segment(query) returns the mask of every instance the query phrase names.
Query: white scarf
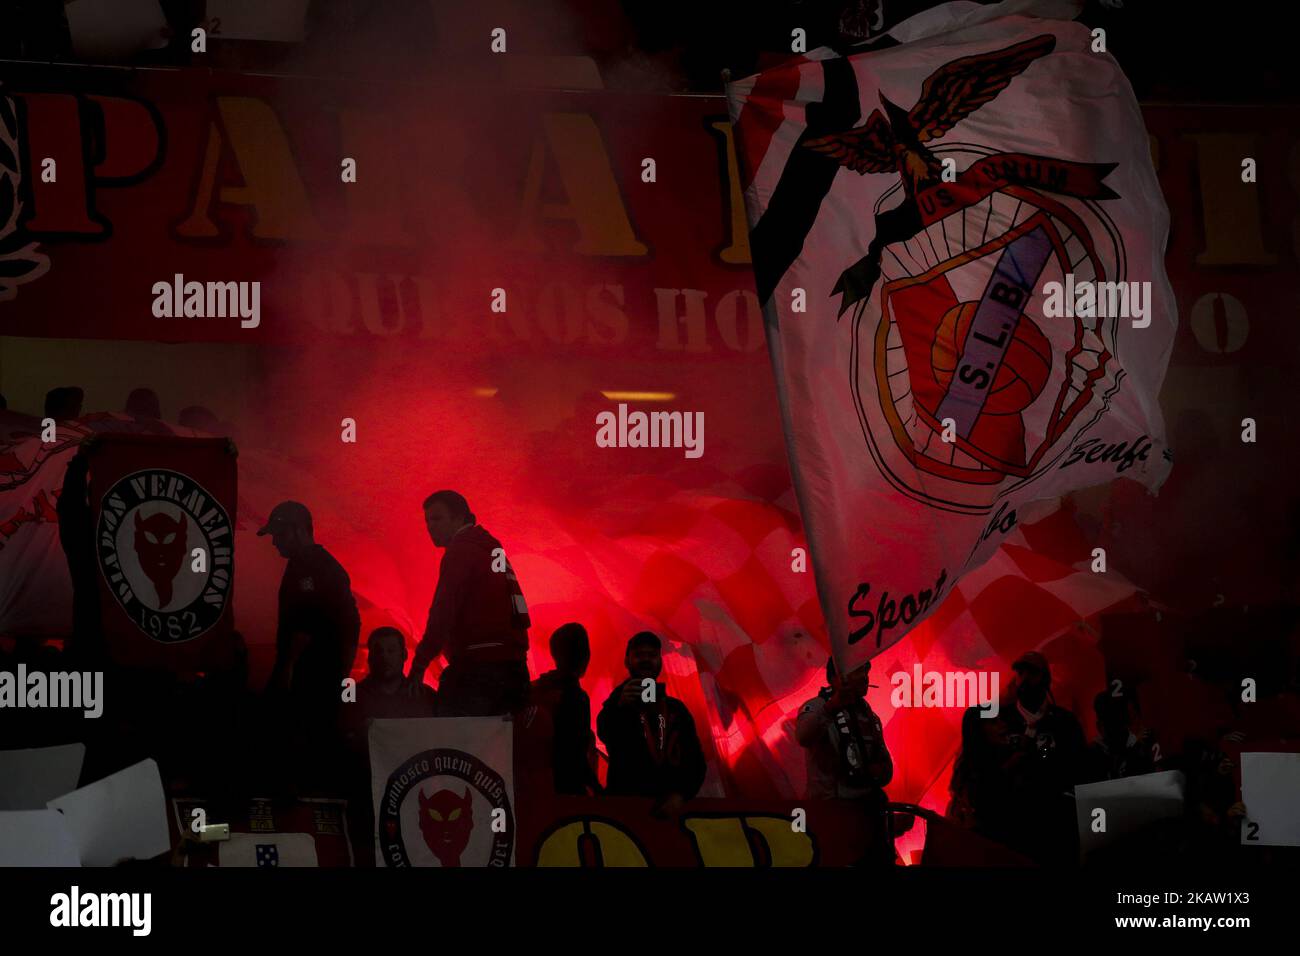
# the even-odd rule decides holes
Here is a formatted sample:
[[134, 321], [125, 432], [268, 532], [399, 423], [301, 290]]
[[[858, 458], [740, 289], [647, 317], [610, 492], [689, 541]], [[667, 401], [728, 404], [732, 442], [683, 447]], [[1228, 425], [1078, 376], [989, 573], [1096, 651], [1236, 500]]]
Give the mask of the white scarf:
[[1050, 704], [1045, 700], [1041, 710], [1036, 713], [1028, 711], [1018, 699], [1016, 705], [1018, 710], [1025, 722], [1025, 726], [1024, 735], [1031, 737], [1036, 737], [1036, 723], [1044, 717]]

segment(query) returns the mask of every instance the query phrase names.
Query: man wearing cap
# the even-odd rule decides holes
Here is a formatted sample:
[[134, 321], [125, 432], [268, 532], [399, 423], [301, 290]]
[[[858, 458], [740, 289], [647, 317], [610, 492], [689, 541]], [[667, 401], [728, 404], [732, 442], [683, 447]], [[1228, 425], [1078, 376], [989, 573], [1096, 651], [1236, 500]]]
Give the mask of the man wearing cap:
[[1019, 809], [1015, 848], [1044, 863], [1069, 864], [1078, 860], [1077, 829], [1072, 793], [1074, 784], [1085, 780], [1085, 739], [1080, 724], [1069, 711], [1055, 704], [1051, 694], [1051, 672], [1046, 656], [1030, 650], [1014, 662], [1012, 689], [1017, 707], [1003, 710], [1012, 750], [1024, 756], [1013, 764], [1011, 786], [1014, 802]]
[[439, 716], [484, 716], [518, 711], [527, 705], [530, 681], [527, 665], [529, 614], [520, 585], [499, 541], [478, 524], [465, 498], [455, 491], [443, 490], [431, 494], [424, 502], [425, 526], [434, 545], [444, 549], [435, 596], [407, 678], [409, 693], [418, 693], [428, 666], [441, 654], [449, 661], [441, 676], [438, 690]]
[[656, 681], [662, 670], [661, 640], [656, 634], [643, 630], [628, 640], [624, 661], [630, 677], [617, 687], [605, 701], [597, 718], [597, 731], [606, 746], [609, 761], [606, 794], [651, 797], [656, 801], [654, 812], [675, 816], [700, 789], [707, 769], [692, 716], [681, 700], [667, 696], [665, 685]]
[[866, 700], [871, 666], [869, 660], [839, 680], [833, 660], [829, 658], [826, 670], [829, 684], [818, 695], [801, 706], [796, 723], [796, 739], [807, 752], [808, 797], [816, 799], [882, 797], [884, 788], [892, 777], [892, 761], [884, 742], [881, 722]]
[[818, 695], [801, 706], [795, 728], [796, 740], [806, 751], [807, 797], [814, 799], [839, 799], [859, 802], [866, 812], [870, 839], [868, 862], [891, 864], [894, 856], [886, 825], [884, 788], [892, 778], [892, 760], [884, 741], [882, 723], [866, 700], [871, 664], [868, 660], [840, 679], [832, 659], [828, 659], [826, 669], [828, 684]]
[[275, 694], [287, 695], [306, 734], [318, 740], [326, 739], [335, 731], [342, 694], [342, 682], [351, 669], [359, 637], [360, 619], [347, 572], [325, 548], [315, 542], [310, 510], [298, 502], [288, 501], [277, 504], [258, 536], [270, 535], [279, 554], [288, 560], [279, 590], [276, 658], [268, 688]]

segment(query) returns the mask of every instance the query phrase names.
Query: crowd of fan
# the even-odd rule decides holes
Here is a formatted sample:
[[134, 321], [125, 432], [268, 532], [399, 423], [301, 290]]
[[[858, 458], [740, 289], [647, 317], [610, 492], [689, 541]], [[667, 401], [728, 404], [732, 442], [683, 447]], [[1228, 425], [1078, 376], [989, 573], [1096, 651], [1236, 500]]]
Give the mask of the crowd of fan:
[[[1167, 644], [1182, 659], [1167, 670], [1135, 668], [1097, 692], [1091, 706], [1097, 734], [1088, 743], [1079, 717], [1055, 703], [1051, 695], [1051, 670], [1044, 655], [1031, 651], [1015, 663], [1014, 704], [991, 719], [976, 706], [963, 714], [961, 750], [952, 775], [948, 819], [1042, 864], [1067, 864], [1079, 857], [1079, 818], [1075, 786], [1165, 771], [1181, 771], [1184, 797], [1182, 815], [1156, 820], [1088, 855], [1089, 865], [1120, 867], [1153, 860], [1214, 864], [1265, 860], [1287, 855], [1283, 848], [1242, 848], [1242, 823], [1248, 810], [1240, 798], [1239, 754], [1245, 750], [1293, 750], [1300, 735], [1300, 687], [1294, 618], [1288, 613], [1245, 615], [1235, 608], [1233, 612], [1169, 619], [1159, 628], [1152, 614], [1126, 615], [1109, 620], [1110, 628], [1138, 641]], [[1274, 630], [1244, 638], [1241, 632], [1271, 625]], [[1262, 666], [1253, 654], [1263, 646], [1271, 663]], [[1256, 690], [1244, 691], [1244, 675], [1252, 675]]]
[[[0, 670], [25, 664], [29, 671], [104, 670], [110, 691], [99, 721], [60, 711], [16, 710], [0, 726], [0, 749], [34, 747], [81, 739], [89, 746], [83, 780], [94, 780], [147, 757], [157, 758], [173, 791], [207, 794], [217, 809], [268, 791], [285, 800], [309, 794], [346, 795], [360, 841], [372, 830], [367, 730], [374, 719], [514, 715], [517, 792], [648, 797], [652, 814], [674, 817], [699, 793], [707, 768], [692, 715], [659, 681], [663, 664], [661, 639], [647, 630], [628, 639], [624, 660], [628, 675], [602, 703], [593, 728], [590, 699], [581, 684], [592, 653], [582, 624], [566, 623], [549, 637], [554, 669], [531, 679], [527, 666], [530, 622], [521, 586], [497, 539], [482, 527], [461, 494], [437, 491], [424, 502], [425, 529], [443, 557], [429, 617], [408, 666], [408, 635], [380, 626], [365, 637], [366, 674], [350, 697], [346, 687], [361, 640], [361, 621], [346, 570], [315, 538], [311, 512], [298, 502], [275, 507], [261, 531], [287, 562], [280, 588], [275, 663], [265, 689], [252, 689], [247, 649], [237, 631], [213, 644], [201, 672], [151, 671], [112, 663], [101, 632], [89, 507], [96, 444], [85, 441], [69, 464], [58, 506], [59, 531], [74, 585], [74, 631], [61, 648], [41, 638], [12, 637], [0, 645]], [[1176, 769], [1185, 776], [1185, 814], [1152, 826], [1089, 859], [1091, 863], [1120, 865], [1135, 858], [1229, 859], [1240, 852], [1242, 807], [1234, 755], [1244, 749], [1292, 749], [1300, 731], [1300, 631], [1289, 608], [1214, 609], [1190, 618], [1152, 612], [1104, 620], [1100, 644], [1110, 682], [1092, 701], [1097, 735], [1088, 744], [1080, 716], [1056, 704], [1048, 658], [1033, 651], [1017, 659], [1005, 706], [994, 717], [974, 706], [964, 714], [945, 821], [1041, 864], [1067, 865], [1079, 858], [1075, 785]], [[859, 806], [871, 834], [871, 862], [893, 860], [891, 834], [907, 827], [885, 793], [894, 771], [881, 722], [868, 702], [870, 663], [840, 677], [828, 662], [826, 688], [803, 706], [789, 730], [807, 754], [807, 798], [849, 801]], [[80, 389], [51, 390], [43, 411], [60, 422], [80, 415]], [[128, 399], [126, 413], [145, 428], [160, 415], [156, 394], [139, 388]], [[425, 676], [438, 659], [446, 659], [435, 690]], [[374, 859], [364, 846], [356, 859]]]
[[[675, 817], [701, 789], [707, 766], [691, 714], [658, 680], [663, 666], [660, 638], [647, 630], [629, 638], [624, 660], [628, 673], [591, 719], [591, 704], [581, 684], [591, 655], [582, 624], [566, 623], [549, 637], [553, 669], [530, 681], [526, 661], [529, 620], [518, 580], [508, 566], [492, 568], [500, 543], [482, 528], [462, 496], [444, 489], [425, 500], [425, 522], [435, 546], [445, 549], [433, 604], [409, 668], [406, 634], [383, 626], [365, 636], [366, 675], [350, 696], [344, 681], [356, 656], [361, 624], [346, 571], [314, 538], [310, 511], [295, 501], [276, 506], [262, 530], [287, 561], [279, 595], [276, 664], [263, 692], [251, 688], [246, 645], [235, 631], [213, 647], [202, 672], [151, 671], [112, 665], [101, 641], [88, 518], [87, 473], [95, 472], [93, 443], [70, 463], [60, 503], [60, 528], [79, 606], [72, 635], [61, 650], [41, 639], [16, 639], [0, 670], [104, 670], [110, 692], [99, 722], [40, 710], [16, 711], [0, 730], [0, 748], [37, 747], [79, 738], [87, 742], [86, 780], [97, 779], [149, 756], [157, 759], [173, 791], [205, 794], [219, 813], [266, 791], [283, 800], [326, 793], [347, 798], [357, 843], [371, 833], [368, 728], [373, 719], [513, 714], [516, 738], [516, 795], [644, 796], [650, 813]], [[1155, 645], [1173, 633], [1211, 632], [1209, 643], [1177, 637], [1169, 649], [1184, 660], [1184, 673], [1116, 664], [1111, 672], [1126, 672], [1095, 697], [1096, 736], [1089, 745], [1078, 717], [1055, 703], [1048, 658], [1031, 651], [1017, 660], [1006, 706], [993, 718], [976, 706], [965, 712], [946, 821], [1043, 865], [1069, 865], [1079, 857], [1074, 785], [1177, 769], [1186, 777], [1186, 813], [1152, 826], [1088, 861], [1119, 866], [1138, 858], [1230, 860], [1240, 849], [1243, 809], [1233, 753], [1300, 737], [1294, 618], [1281, 610], [1234, 625], [1218, 611], [1199, 625], [1167, 619], [1161, 633], [1128, 638]], [[906, 829], [885, 793], [894, 771], [881, 724], [867, 700], [870, 662], [841, 677], [828, 662], [827, 687], [804, 705], [789, 730], [807, 752], [807, 797], [858, 804], [873, 838], [868, 863], [893, 861], [891, 833]], [[1256, 674], [1258, 701], [1243, 701], [1241, 674]], [[439, 656], [447, 660], [435, 689], [425, 682], [425, 672]], [[1243, 628], [1261, 628], [1269, 633], [1240, 640]], [[362, 844], [356, 860], [374, 858]]]

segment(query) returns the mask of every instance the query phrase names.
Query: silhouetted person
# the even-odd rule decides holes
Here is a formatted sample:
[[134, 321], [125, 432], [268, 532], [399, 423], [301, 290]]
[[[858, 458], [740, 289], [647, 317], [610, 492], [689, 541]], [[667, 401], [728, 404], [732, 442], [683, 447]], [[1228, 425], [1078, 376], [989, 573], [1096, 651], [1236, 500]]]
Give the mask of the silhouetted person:
[[449, 661], [439, 681], [439, 716], [484, 716], [520, 710], [527, 704], [529, 688], [527, 662], [529, 615], [520, 586], [499, 541], [478, 524], [465, 499], [455, 491], [444, 490], [433, 493], [423, 502], [426, 527], [434, 546], [444, 549], [436, 591], [408, 678], [410, 693], [417, 693], [429, 664], [441, 654]]
[[357, 698], [354, 704], [345, 705], [344, 716], [351, 715], [353, 720], [365, 721], [376, 719], [431, 717], [435, 715], [436, 693], [426, 685], [422, 685], [416, 695], [406, 693], [404, 673], [408, 655], [404, 635], [394, 627], [378, 627], [371, 632], [367, 641], [368, 674], [357, 686]]
[[1056, 705], [1050, 695], [1051, 673], [1046, 657], [1039, 652], [1027, 652], [1012, 665], [1016, 675], [1012, 686], [1016, 707], [1002, 710], [1007, 724], [1010, 746], [1026, 756], [1013, 767], [1011, 784], [1018, 804], [1023, 808], [1019, 816], [1019, 831], [1012, 848], [1028, 853], [1042, 863], [1073, 864], [1078, 858], [1077, 829], [1071, 789], [1086, 776], [1083, 766], [1084, 737], [1079, 723], [1069, 711]]
[[288, 560], [280, 587], [276, 658], [268, 688], [275, 697], [287, 704], [293, 713], [293, 720], [309, 751], [308, 759], [326, 760], [336, 728], [342, 696], [342, 681], [351, 669], [359, 637], [360, 619], [347, 572], [325, 548], [315, 542], [311, 514], [303, 504], [287, 501], [276, 506], [258, 536], [270, 535], [278, 552]]
[[860, 803], [865, 812], [870, 843], [867, 853], [869, 861], [888, 865], [893, 863], [893, 847], [888, 835], [884, 788], [892, 778], [892, 761], [884, 741], [882, 724], [866, 700], [869, 684], [870, 660], [840, 678], [832, 658], [827, 660], [826, 671], [828, 684], [818, 695], [801, 706], [796, 723], [795, 737], [806, 753], [807, 797], [815, 799], [842, 799]]
[[153, 389], [143, 387], [135, 389], [128, 395], [124, 409], [125, 413], [134, 417], [158, 420], [162, 418], [161, 405], [159, 397]]
[[69, 386], [54, 388], [47, 392], [44, 401], [43, 416], [58, 421], [64, 421], [76, 419], [81, 416], [84, 397], [84, 391], [79, 387]]
[[341, 723], [345, 748], [349, 823], [357, 866], [368, 867], [375, 865], [374, 823], [369, 762], [369, 737], [371, 720], [380, 719], [426, 718], [435, 716], [436, 700], [433, 690], [423, 685], [418, 694], [407, 694], [404, 672], [407, 655], [404, 635], [394, 627], [380, 627], [371, 631], [367, 640], [367, 676], [357, 684], [356, 701], [341, 704]]
[[1153, 772], [1158, 769], [1159, 758], [1154, 733], [1140, 728], [1136, 690], [1126, 688], [1117, 694], [1109, 689], [1098, 693], [1093, 701], [1099, 735], [1089, 746], [1086, 755], [1086, 778], [1090, 781], [1111, 780]]
[[554, 735], [552, 764], [556, 793], [580, 795], [599, 793], [601, 789], [595, 768], [594, 737], [592, 733], [590, 699], [579, 683], [590, 662], [589, 636], [580, 623], [566, 623], [551, 635], [549, 645], [556, 668], [539, 676], [532, 684], [532, 702], [549, 711]]
[[72, 633], [65, 647], [67, 654], [79, 663], [97, 663], [102, 659], [103, 645], [98, 586], [98, 574], [88, 477], [90, 462], [96, 443], [94, 437], [81, 441], [76, 453], [68, 462], [63, 484], [56, 506], [60, 542], [68, 564], [73, 594], [73, 612]]
[[188, 406], [179, 413], [177, 421], [181, 425], [214, 434], [221, 434], [222, 426], [216, 414], [204, 406]]
[[511, 713], [513, 737], [513, 760], [516, 801], [539, 794], [554, 793], [553, 757], [554, 753], [554, 730], [549, 709], [530, 701], [521, 709]]
[[1001, 716], [983, 717], [983, 708], [973, 705], [964, 712], [961, 727], [961, 749], [955, 762], [950, 784], [951, 801], [945, 815], [955, 823], [1009, 847], [1015, 842], [1017, 809], [1013, 803], [1012, 786], [1012, 767], [1026, 757], [1025, 751], [1011, 748], [1006, 721]]
[[661, 640], [656, 634], [643, 630], [628, 640], [624, 662], [630, 676], [607, 697], [597, 718], [599, 738], [605, 743], [609, 759], [606, 792], [611, 795], [652, 797], [656, 802], [655, 811], [677, 816], [686, 801], [698, 794], [707, 770], [692, 716], [683, 703], [667, 694], [665, 685], [656, 681], [662, 670]]

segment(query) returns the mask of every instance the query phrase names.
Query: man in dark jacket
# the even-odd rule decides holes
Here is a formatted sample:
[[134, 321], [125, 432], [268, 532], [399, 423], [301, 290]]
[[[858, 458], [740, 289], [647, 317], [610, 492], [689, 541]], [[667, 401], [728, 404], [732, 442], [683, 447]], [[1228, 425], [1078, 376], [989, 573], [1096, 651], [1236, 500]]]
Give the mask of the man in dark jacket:
[[405, 693], [404, 673], [407, 656], [405, 638], [401, 631], [393, 627], [385, 626], [376, 628], [369, 634], [367, 642], [368, 675], [357, 684], [355, 705], [344, 708], [344, 725], [350, 732], [358, 733], [364, 738], [370, 720], [431, 717], [436, 716], [436, 693], [426, 685], [421, 685], [419, 694], [415, 696]]
[[1012, 666], [1015, 673], [1012, 689], [1017, 706], [1002, 713], [1008, 727], [1010, 747], [1024, 755], [1011, 772], [1012, 799], [1021, 810], [1017, 815], [1018, 831], [1013, 838], [1013, 848], [1045, 864], [1070, 865], [1078, 860], [1078, 835], [1072, 791], [1074, 784], [1086, 779], [1084, 734], [1078, 722], [1068, 710], [1057, 705], [1051, 695], [1051, 672], [1046, 656], [1032, 650], [1020, 656]]
[[1086, 766], [1083, 779], [1091, 782], [1116, 779], [1150, 773], [1160, 769], [1160, 751], [1153, 733], [1141, 726], [1136, 689], [1126, 687], [1118, 691], [1107, 689], [1098, 693], [1094, 699], [1094, 708], [1099, 735], [1088, 748], [1085, 760]]
[[355, 858], [362, 867], [374, 866], [375, 857], [375, 825], [372, 805], [369, 754], [369, 735], [371, 721], [378, 719], [428, 718], [436, 715], [436, 697], [430, 688], [421, 684], [419, 695], [405, 693], [404, 669], [407, 657], [405, 636], [394, 627], [378, 627], [370, 633], [367, 643], [368, 675], [357, 684], [355, 701], [343, 705], [342, 727], [347, 755], [348, 817]]
[[893, 775], [892, 759], [885, 744], [881, 721], [866, 700], [871, 666], [868, 660], [840, 680], [832, 658], [826, 668], [828, 684], [816, 697], [804, 703], [799, 710], [795, 730], [796, 740], [806, 751], [808, 797], [815, 799], [844, 799], [864, 801], [878, 812], [887, 801], [884, 792]]
[[305, 505], [287, 500], [276, 506], [258, 536], [270, 535], [279, 554], [288, 559], [280, 587], [276, 658], [270, 682], [272, 691], [288, 693], [298, 705], [329, 716], [328, 727], [334, 727], [342, 693], [342, 681], [351, 670], [359, 639], [360, 619], [347, 572], [325, 548], [315, 542], [312, 517]]
[[672, 816], [680, 812], [684, 802], [698, 794], [707, 770], [692, 716], [682, 702], [667, 695], [665, 685], [656, 681], [662, 670], [661, 642], [658, 636], [645, 630], [629, 639], [624, 660], [630, 676], [605, 700], [597, 720], [598, 734], [606, 746], [609, 760], [606, 793], [655, 798], [657, 810]]
[[279, 590], [276, 656], [268, 686], [272, 700], [285, 710], [297, 740], [286, 744], [297, 750], [300, 780], [326, 781], [334, 771], [343, 680], [350, 672], [357, 649], [361, 622], [347, 572], [325, 548], [315, 542], [312, 515], [303, 504], [286, 500], [275, 507], [258, 536], [270, 535], [277, 552], [288, 560]]
[[867, 701], [871, 664], [868, 660], [840, 678], [833, 659], [828, 659], [826, 671], [828, 686], [800, 707], [795, 728], [796, 741], [805, 749], [807, 773], [807, 796], [814, 799], [839, 799], [853, 802], [861, 807], [868, 834], [867, 848], [861, 860], [863, 864], [893, 865], [894, 851], [888, 827], [886, 788], [893, 776], [893, 763], [884, 739], [882, 723]]
[[555, 791], [562, 794], [585, 795], [602, 792], [594, 765], [594, 739], [591, 729], [590, 699], [579, 683], [591, 659], [588, 634], [580, 623], [566, 623], [551, 635], [549, 645], [556, 668], [540, 676], [532, 685], [532, 702], [549, 712], [554, 734], [552, 764]]
[[499, 541], [478, 524], [463, 495], [446, 489], [430, 495], [424, 502], [426, 527], [435, 547], [444, 548], [434, 600], [407, 679], [411, 693], [417, 693], [429, 664], [441, 654], [449, 661], [438, 686], [439, 716], [483, 716], [518, 711], [527, 704], [529, 688], [527, 661], [529, 616], [521, 588]]

